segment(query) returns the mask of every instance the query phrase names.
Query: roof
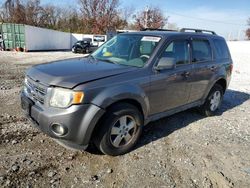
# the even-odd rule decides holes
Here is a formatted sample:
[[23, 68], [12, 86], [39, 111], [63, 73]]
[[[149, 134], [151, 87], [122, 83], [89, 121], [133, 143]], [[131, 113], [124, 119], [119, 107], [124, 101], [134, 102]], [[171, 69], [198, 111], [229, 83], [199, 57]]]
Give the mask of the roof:
[[[123, 36], [123, 34], [128, 35], [135, 34], [142, 35], [157, 36], [161, 36], [159, 37], [165, 38], [171, 36], [179, 36], [177, 35], [186, 36], [204, 36], [212, 38], [224, 38], [218, 35], [214, 33], [216, 32], [211, 31], [211, 34], [207, 33], [199, 32], [203, 30], [197, 30], [199, 31], [198, 32], [194, 32], [180, 31], [175, 31], [153, 30], [146, 30], [144, 31], [130, 32], [126, 33], [122, 33]], [[204, 31], [208, 31], [206, 30], [204, 30]], [[208, 32], [210, 32], [209, 30]]]

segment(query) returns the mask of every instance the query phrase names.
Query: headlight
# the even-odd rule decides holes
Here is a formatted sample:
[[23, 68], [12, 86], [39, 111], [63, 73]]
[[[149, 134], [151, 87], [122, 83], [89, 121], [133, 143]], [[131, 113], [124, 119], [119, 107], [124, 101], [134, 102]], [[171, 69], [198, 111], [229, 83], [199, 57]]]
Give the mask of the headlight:
[[67, 89], [58, 88], [54, 88], [52, 91], [52, 95], [50, 101], [50, 106], [55, 107], [62, 108], [66, 108], [73, 104], [80, 104], [82, 102], [84, 97], [84, 93], [80, 91], [74, 91]]

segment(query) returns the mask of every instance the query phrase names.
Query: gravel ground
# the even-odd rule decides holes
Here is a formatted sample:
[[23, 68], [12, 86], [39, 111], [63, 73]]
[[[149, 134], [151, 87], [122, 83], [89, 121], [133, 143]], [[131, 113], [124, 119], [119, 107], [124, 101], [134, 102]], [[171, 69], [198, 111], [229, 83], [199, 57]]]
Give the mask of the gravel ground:
[[243, 45], [229, 44], [234, 60], [234, 69], [232, 81], [229, 90], [226, 92], [221, 110], [217, 116], [205, 118], [194, 110], [189, 110], [160, 120], [149, 124], [145, 129], [137, 148], [128, 154], [116, 157], [111, 157], [92, 152], [84, 152], [68, 150], [60, 146], [50, 138], [33, 128], [23, 115], [20, 106], [19, 94], [26, 69], [36, 63], [43, 63], [58, 59], [72, 58], [83, 56], [65, 52], [22, 53], [8, 52], [0, 52], [0, 160], [0, 187], [131, 187], [219, 187], [250, 187], [250, 102], [249, 98], [250, 94], [250, 51], [238, 49]]

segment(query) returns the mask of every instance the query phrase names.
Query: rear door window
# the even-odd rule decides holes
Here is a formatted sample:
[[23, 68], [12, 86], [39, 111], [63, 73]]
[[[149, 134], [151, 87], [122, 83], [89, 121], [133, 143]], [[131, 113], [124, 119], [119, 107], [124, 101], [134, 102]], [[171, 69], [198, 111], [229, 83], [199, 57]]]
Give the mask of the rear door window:
[[210, 44], [208, 40], [202, 39], [196, 39], [192, 40], [192, 62], [198, 62], [211, 61], [212, 59], [212, 52]]
[[217, 39], [213, 40], [215, 48], [215, 55], [216, 59], [228, 59], [230, 57], [228, 48], [225, 41], [221, 39]]

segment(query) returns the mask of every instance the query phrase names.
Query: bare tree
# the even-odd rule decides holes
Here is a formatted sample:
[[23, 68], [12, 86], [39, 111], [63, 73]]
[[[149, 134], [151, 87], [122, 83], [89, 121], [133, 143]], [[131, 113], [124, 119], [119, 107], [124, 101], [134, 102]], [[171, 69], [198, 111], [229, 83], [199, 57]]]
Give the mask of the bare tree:
[[118, 29], [131, 29], [131, 23], [129, 23], [129, 20], [133, 19], [133, 17], [135, 13], [135, 7], [131, 6], [126, 6], [119, 10], [120, 15], [122, 20], [124, 20], [126, 22], [125, 25], [124, 25], [120, 28]]
[[82, 17], [83, 23], [85, 27], [85, 31], [89, 33], [106, 33], [107, 30], [113, 30], [123, 26], [126, 25], [126, 20], [123, 20], [120, 16], [118, 12], [119, 0], [79, 0], [80, 10], [82, 14]]
[[5, 7], [0, 5], [0, 22], [2, 22], [6, 21], [7, 17], [6, 9], [4, 8]]
[[163, 28], [166, 24], [168, 20], [168, 18], [164, 16], [164, 15], [161, 9], [155, 7], [151, 7], [149, 8], [145, 8], [147, 9], [140, 12], [138, 12], [134, 17], [135, 21], [132, 27], [135, 27], [132, 29], [136, 29], [139, 30], [145, 28], [153, 28], [158, 29]]
[[5, 14], [5, 19], [7, 19], [13, 17], [14, 13], [15, 1], [13, 0], [6, 0], [4, 4], [5, 12], [6, 16]]
[[246, 30], [246, 35], [249, 41], [250, 39], [250, 28]]
[[5, 11], [0, 15], [4, 15], [4, 19], [10, 22], [20, 23], [25, 22], [25, 17], [26, 19], [25, 12], [25, 7], [21, 4], [20, 0], [6, 0], [4, 4]]
[[119, 0], [79, 0], [80, 11], [73, 8], [64, 7], [62, 8], [51, 4], [41, 5], [40, 0], [4, 0], [4, 3], [2, 4], [2, 8], [0, 8], [0, 22], [5, 22], [26, 24], [35, 26], [42, 27], [64, 31], [68, 32], [91, 33], [102, 34], [111, 29], [121, 29], [127, 25], [126, 18], [122, 13], [122, 11], [118, 9], [119, 5]]
[[61, 17], [61, 9], [58, 7], [53, 6], [55, 5], [45, 5], [41, 10], [39, 21], [38, 25], [42, 27], [50, 28], [51, 29], [57, 29], [57, 25], [59, 20]]
[[25, 7], [26, 13], [26, 24], [30, 25], [39, 26], [39, 22], [41, 13], [43, 8], [40, 5], [40, 0], [28, 0], [26, 4], [26, 9]]
[[26, 19], [25, 6], [21, 4], [20, 0], [16, 0], [16, 6], [14, 7], [14, 11], [13, 22], [16, 23], [25, 23], [26, 21]]
[[61, 11], [61, 13], [58, 19], [57, 28], [60, 30], [67, 32], [73, 32], [80, 33], [84, 32], [84, 28], [85, 28], [84, 24], [82, 23], [82, 19], [78, 13], [77, 10], [69, 8], [62, 8]]
[[[249, 27], [246, 31], [246, 35], [249, 41], [250, 39], [250, 29]], [[247, 23], [250, 27], [250, 18], [248, 18]]]

